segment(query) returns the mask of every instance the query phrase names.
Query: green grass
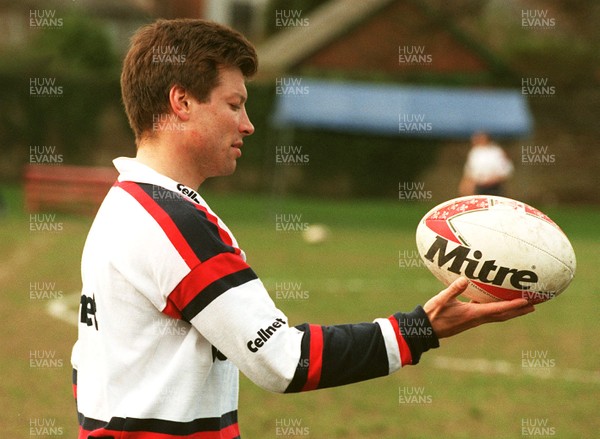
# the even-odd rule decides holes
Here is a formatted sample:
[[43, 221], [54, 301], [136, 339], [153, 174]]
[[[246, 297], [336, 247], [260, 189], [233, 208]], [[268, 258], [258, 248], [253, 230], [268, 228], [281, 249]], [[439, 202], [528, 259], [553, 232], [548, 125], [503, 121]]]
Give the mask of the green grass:
[[[419, 365], [402, 370], [392, 376], [350, 386], [292, 395], [271, 394], [241, 377], [240, 422], [243, 437], [256, 439], [290, 437], [333, 438], [474, 438], [522, 438], [521, 424], [524, 419], [547, 423], [559, 438], [594, 437], [600, 429], [597, 406], [600, 395], [600, 384], [537, 378], [521, 373], [507, 375], [452, 371], [437, 368], [435, 359], [439, 356], [509, 362], [520, 373], [522, 351], [545, 351], [554, 362], [556, 371], [576, 370], [597, 371], [600, 360], [600, 341], [597, 336], [600, 275], [597, 268], [600, 232], [598, 228], [599, 208], [539, 207], [556, 220], [570, 237], [578, 258], [577, 276], [568, 291], [551, 302], [539, 305], [534, 314], [507, 323], [484, 326], [444, 341], [440, 349], [425, 354]], [[328, 324], [368, 321], [413, 308], [441, 289], [441, 284], [424, 268], [400, 268], [399, 251], [414, 251], [414, 231], [418, 220], [431, 206], [424, 203], [407, 204], [398, 202], [279, 199], [249, 195], [226, 196], [211, 193], [205, 197], [234, 232], [249, 261], [273, 294], [276, 304], [289, 316], [291, 324], [306, 322]], [[29, 232], [29, 217], [21, 211], [20, 190], [12, 188], [2, 190], [9, 209], [0, 220], [1, 293], [0, 320], [5, 337], [0, 352], [0, 407], [0, 428], [6, 438], [28, 438], [31, 419], [50, 419], [63, 429], [63, 437], [76, 437], [76, 421], [70, 387], [70, 349], [76, 337], [76, 329], [45, 314], [46, 301], [29, 299], [30, 282], [52, 282], [66, 294], [80, 289], [79, 266], [80, 254], [91, 219], [57, 214], [64, 230], [57, 232]], [[326, 224], [331, 230], [330, 239], [319, 245], [306, 245], [298, 232], [276, 231], [276, 214], [302, 215], [301, 222]], [[62, 367], [41, 369], [29, 366], [29, 357], [34, 350], [53, 352], [63, 363]], [[283, 283], [294, 283], [307, 293], [300, 299], [275, 298], [274, 291]], [[428, 401], [420, 404], [402, 404], [398, 392], [420, 388]], [[277, 425], [300, 424], [296, 436], [277, 430]]]

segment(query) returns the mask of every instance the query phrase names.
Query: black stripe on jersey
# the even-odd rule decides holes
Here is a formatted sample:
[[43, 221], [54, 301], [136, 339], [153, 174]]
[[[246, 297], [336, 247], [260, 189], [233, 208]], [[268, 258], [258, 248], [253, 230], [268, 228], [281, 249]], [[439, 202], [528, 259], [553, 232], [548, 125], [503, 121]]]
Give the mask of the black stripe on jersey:
[[257, 278], [255, 273], [250, 267], [222, 277], [216, 280], [203, 289], [201, 293], [196, 295], [182, 310], [182, 318], [188, 322], [192, 319], [214, 300], [223, 293], [230, 289], [241, 285]]
[[201, 418], [186, 422], [180, 422], [149, 418], [142, 419], [129, 417], [125, 418], [117, 417], [113, 417], [108, 423], [94, 419], [84, 417], [83, 415], [79, 414], [80, 420], [84, 419], [80, 424], [85, 431], [93, 431], [99, 429], [104, 429], [110, 431], [141, 432], [147, 432], [164, 434], [176, 436], [191, 435], [195, 433], [219, 431], [238, 422], [237, 411], [232, 411], [219, 417], [209, 418]]
[[[374, 323], [360, 323], [343, 325], [323, 326], [323, 347], [321, 375], [318, 388], [324, 388], [348, 384], [383, 376], [389, 374], [389, 364], [384, 339], [378, 324]], [[310, 340], [308, 325], [304, 324], [296, 327], [304, 332], [301, 348], [301, 359], [297, 367], [295, 375], [286, 392], [300, 392], [307, 378]]]
[[82, 413], [78, 412], [78, 418], [79, 424], [84, 430], [88, 431], [92, 431], [104, 428], [107, 426], [107, 422], [91, 418], [85, 417]]
[[224, 243], [219, 234], [218, 226], [209, 220], [204, 212], [198, 209], [189, 201], [182, 196], [161, 186], [144, 183], [137, 183], [143, 191], [147, 194], [167, 213], [200, 261], [203, 262], [218, 254], [226, 252], [234, 252], [234, 248]]

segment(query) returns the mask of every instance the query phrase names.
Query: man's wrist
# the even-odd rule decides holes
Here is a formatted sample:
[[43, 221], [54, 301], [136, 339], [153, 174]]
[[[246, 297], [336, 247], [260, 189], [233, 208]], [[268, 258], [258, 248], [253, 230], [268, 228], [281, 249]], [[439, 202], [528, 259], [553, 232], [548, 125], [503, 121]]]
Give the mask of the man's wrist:
[[439, 340], [435, 333], [427, 315], [422, 306], [419, 305], [412, 311], [408, 313], [398, 313], [394, 315], [398, 320], [400, 332], [410, 349], [412, 358], [413, 365], [418, 363], [422, 354], [431, 349], [439, 348]]

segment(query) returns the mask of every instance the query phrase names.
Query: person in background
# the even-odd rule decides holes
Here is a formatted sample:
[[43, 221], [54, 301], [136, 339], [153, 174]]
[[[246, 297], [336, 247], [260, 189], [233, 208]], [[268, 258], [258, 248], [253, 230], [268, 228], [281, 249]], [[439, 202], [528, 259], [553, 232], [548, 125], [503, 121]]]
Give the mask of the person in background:
[[469, 152], [461, 181], [459, 187], [460, 196], [475, 195], [503, 195], [505, 182], [509, 179], [515, 169], [512, 162], [503, 149], [492, 141], [486, 132], [477, 132], [472, 135], [471, 140], [472, 147]]

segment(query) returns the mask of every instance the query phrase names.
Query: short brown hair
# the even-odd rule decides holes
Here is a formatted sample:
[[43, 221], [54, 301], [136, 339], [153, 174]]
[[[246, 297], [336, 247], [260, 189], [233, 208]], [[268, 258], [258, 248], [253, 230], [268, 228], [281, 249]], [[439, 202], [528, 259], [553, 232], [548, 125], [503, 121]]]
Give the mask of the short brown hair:
[[205, 102], [209, 99], [211, 91], [218, 85], [220, 67], [237, 67], [247, 79], [256, 73], [258, 65], [256, 52], [252, 44], [240, 33], [227, 27], [210, 21], [198, 19], [183, 19], [165, 20], [161, 19], [140, 28], [132, 38], [129, 50], [124, 60], [121, 78], [121, 91], [126, 113], [137, 140], [152, 127], [154, 116], [169, 113], [169, 92], [173, 85], [179, 85], [185, 88], [200, 102]]

